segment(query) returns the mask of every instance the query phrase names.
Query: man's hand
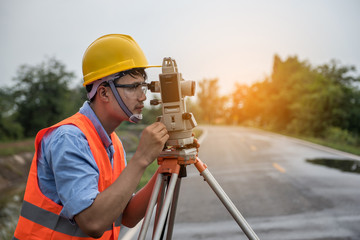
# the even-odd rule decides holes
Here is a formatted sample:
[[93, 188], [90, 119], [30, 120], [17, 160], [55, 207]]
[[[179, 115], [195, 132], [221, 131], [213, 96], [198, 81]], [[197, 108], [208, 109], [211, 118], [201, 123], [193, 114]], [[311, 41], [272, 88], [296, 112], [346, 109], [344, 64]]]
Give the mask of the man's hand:
[[137, 150], [135, 154], [139, 156], [141, 160], [142, 159], [145, 159], [146, 161], [144, 164], [148, 165], [157, 158], [161, 151], [162, 151], [165, 144], [169, 137], [168, 132], [165, 125], [163, 123], [159, 122], [155, 122], [143, 130]]

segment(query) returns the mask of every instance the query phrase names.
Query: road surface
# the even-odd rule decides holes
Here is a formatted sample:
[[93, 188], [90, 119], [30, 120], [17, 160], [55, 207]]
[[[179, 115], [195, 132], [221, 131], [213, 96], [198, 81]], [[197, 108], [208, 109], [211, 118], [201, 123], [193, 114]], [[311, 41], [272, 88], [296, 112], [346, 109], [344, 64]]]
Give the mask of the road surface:
[[[260, 239], [279, 240], [311, 240], [360, 239], [360, 174], [345, 172], [338, 169], [311, 163], [307, 159], [327, 158], [342, 161], [346, 159], [354, 160], [353, 168], [359, 167], [358, 163], [359, 157], [284, 136], [253, 129], [238, 127], [228, 127], [208, 126], [202, 128], [206, 131], [200, 149], [199, 157], [203, 161], [256, 233]], [[194, 166], [188, 166], [188, 176], [182, 180], [175, 225], [173, 239], [247, 239], [231, 216], [198, 172]]]

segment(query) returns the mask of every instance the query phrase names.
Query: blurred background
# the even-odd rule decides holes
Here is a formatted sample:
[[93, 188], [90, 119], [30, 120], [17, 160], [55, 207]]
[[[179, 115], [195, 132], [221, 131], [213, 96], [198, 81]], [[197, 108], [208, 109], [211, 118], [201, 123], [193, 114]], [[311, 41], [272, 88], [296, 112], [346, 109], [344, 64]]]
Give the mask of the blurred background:
[[[111, 33], [130, 34], [140, 45], [151, 64], [161, 65], [163, 57], [171, 57], [175, 59], [184, 78], [197, 81], [196, 97], [187, 99], [188, 110], [193, 112], [199, 124], [237, 125], [259, 128], [316, 142], [359, 155], [360, 137], [360, 27], [360, 2], [356, 0], [330, 0], [304, 1], [286, 0], [264, 1], [221, 0], [147, 1], [91, 0], [65, 1], [16, 0], [12, 1], [0, 0], [0, 163], [3, 167], [0, 176], [1, 204], [0, 218], [7, 220], [0, 223], [0, 229], [12, 228], [17, 219], [18, 205], [11, 205], [21, 201], [21, 190], [26, 179], [35, 134], [41, 129], [77, 112], [86, 99], [85, 91], [82, 86], [82, 55], [90, 43], [100, 36]], [[126, 147], [132, 151], [136, 145], [136, 138], [141, 132], [140, 128], [124, 124], [119, 131], [133, 127], [133, 133], [123, 134]], [[156, 116], [161, 115], [161, 110], [147, 104], [144, 113], [143, 125], [154, 122]], [[149, 81], [157, 80], [161, 69], [148, 69]]]

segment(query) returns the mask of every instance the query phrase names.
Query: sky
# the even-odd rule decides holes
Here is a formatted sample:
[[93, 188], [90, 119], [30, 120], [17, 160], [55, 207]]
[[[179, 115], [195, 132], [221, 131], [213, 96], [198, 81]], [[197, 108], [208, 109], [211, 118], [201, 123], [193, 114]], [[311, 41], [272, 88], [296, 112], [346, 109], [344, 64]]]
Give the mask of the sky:
[[[55, 0], [51, 1], [39, 0], [0, 0], [0, 86], [13, 86], [17, 69], [24, 64], [36, 66], [50, 57], [54, 57], [63, 63], [68, 70], [77, 74], [72, 86], [80, 85], [82, 81], [82, 56], [89, 44], [102, 35], [113, 33], [130, 34], [142, 48], [150, 64], [161, 65], [163, 57], [171, 57], [175, 59], [185, 80], [219, 79], [220, 93], [225, 94], [231, 93], [235, 83], [248, 84], [263, 80], [271, 74], [274, 54], [279, 55], [281, 59], [296, 55], [302, 61], [307, 61], [314, 66], [328, 63], [334, 58], [342, 65], [355, 65], [360, 76], [360, 0], [256, 0], [252, 1], [238, 0], [190, 0], [172, 1], [154, 0], [150, 1], [94, 0]], [[161, 69], [148, 69], [149, 80], [157, 80]]]

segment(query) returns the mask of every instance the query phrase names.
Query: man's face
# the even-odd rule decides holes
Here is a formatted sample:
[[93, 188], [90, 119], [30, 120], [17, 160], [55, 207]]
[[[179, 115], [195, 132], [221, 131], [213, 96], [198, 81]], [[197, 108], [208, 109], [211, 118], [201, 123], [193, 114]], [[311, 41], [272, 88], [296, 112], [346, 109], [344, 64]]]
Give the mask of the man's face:
[[[117, 91], [118, 91], [123, 101], [130, 111], [134, 114], [139, 114], [141, 113], [144, 106], [144, 101], [146, 100], [146, 96], [142, 89], [142, 88], [141, 84], [136, 87], [117, 87]], [[139, 75], [132, 76], [130, 75], [125, 75], [116, 81], [116, 84], [123, 85], [136, 84], [140, 84], [145, 82], [143, 77]], [[118, 105], [118, 104], [115, 99], [114, 99], [117, 105]], [[117, 107], [122, 111], [120, 107], [120, 106]]]

